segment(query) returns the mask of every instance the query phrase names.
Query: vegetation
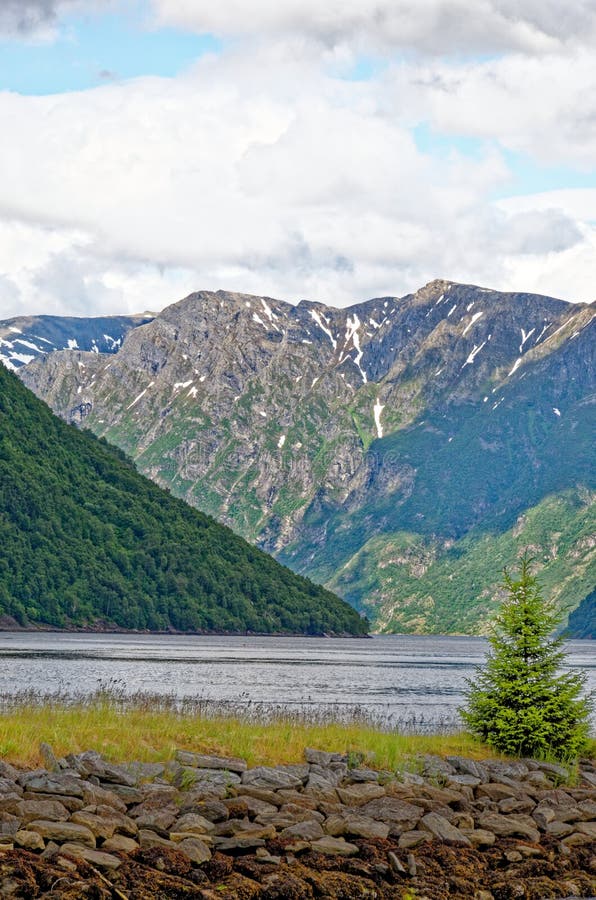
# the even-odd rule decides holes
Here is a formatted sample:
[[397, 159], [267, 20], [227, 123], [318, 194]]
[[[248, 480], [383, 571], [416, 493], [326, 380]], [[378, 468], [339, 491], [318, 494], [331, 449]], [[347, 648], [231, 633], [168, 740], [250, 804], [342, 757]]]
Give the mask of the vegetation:
[[344, 633], [363, 634], [368, 623], [335, 595], [284, 567], [208, 517], [175, 498], [138, 473], [122, 452], [60, 420], [11, 373], [0, 367], [0, 614], [11, 616], [21, 625], [44, 624], [60, 627], [89, 626], [98, 622], [129, 629], [241, 632]]
[[564, 659], [561, 639], [549, 637], [558, 623], [558, 618], [546, 609], [537, 580], [530, 572], [530, 558], [523, 556], [517, 581], [506, 572], [504, 581], [508, 595], [496, 620], [490, 640], [492, 650], [484, 670], [473, 680], [469, 680], [468, 706], [462, 713], [462, 717], [471, 730], [489, 745], [504, 753], [535, 757], [549, 756], [564, 760], [575, 759], [585, 746], [589, 729], [588, 718], [591, 705], [590, 699], [580, 697], [585, 680], [580, 674], [559, 672]]
[[165, 761], [172, 758], [175, 749], [185, 749], [212, 754], [238, 756], [246, 759], [250, 765], [277, 765], [304, 762], [304, 748], [310, 746], [329, 751], [358, 754], [371, 767], [393, 770], [403, 767], [412, 756], [425, 753], [449, 754], [480, 758], [491, 755], [491, 751], [466, 734], [397, 734], [392, 731], [383, 731], [368, 723], [365, 716], [343, 724], [334, 720], [333, 713], [320, 717], [314, 723], [307, 717], [262, 716], [258, 710], [247, 711], [204, 702], [179, 709], [162, 698], [135, 698], [125, 704], [100, 694], [77, 703], [57, 702], [38, 702], [33, 697], [12, 705], [0, 714], [0, 756], [9, 762], [40, 765], [39, 742], [49, 742], [58, 756], [94, 748], [113, 760]]

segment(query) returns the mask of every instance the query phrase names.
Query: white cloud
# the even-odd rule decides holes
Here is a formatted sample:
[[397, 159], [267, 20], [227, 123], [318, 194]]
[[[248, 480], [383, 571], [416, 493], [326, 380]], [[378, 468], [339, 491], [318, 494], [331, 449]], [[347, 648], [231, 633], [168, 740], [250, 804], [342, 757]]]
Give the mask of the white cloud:
[[[0, 92], [3, 140], [0, 144], [0, 319], [16, 311], [98, 313], [159, 308], [193, 289], [229, 288], [295, 299], [312, 296], [340, 305], [371, 295], [405, 293], [438, 276], [500, 288], [541, 291], [574, 299], [592, 299], [594, 233], [587, 222], [595, 208], [590, 198], [533, 197], [496, 205], [490, 198], [504, 191], [510, 177], [501, 147], [522, 150], [533, 158], [591, 165], [596, 153], [589, 96], [596, 96], [596, 76], [589, 52], [573, 47], [574, 68], [563, 42], [585, 40], [591, 26], [591, 4], [574, 3], [556, 39], [555, 3], [526, 3], [516, 19], [513, 2], [481, 2], [477, 17], [459, 16], [457, 2], [375, 4], [379, 18], [411, 12], [407, 41], [439, 48], [437, 15], [449, 48], [477, 29], [474, 48], [487, 47], [482, 36], [495, 17], [508, 25], [499, 41], [518, 48], [523, 35], [533, 34], [531, 50], [558, 47], [541, 55], [515, 53], [486, 61], [404, 60], [359, 83], [335, 75], [357, 58], [349, 44], [365, 11], [376, 27], [368, 0], [347, 0], [341, 5], [255, 4], [197, 4], [160, 0], [161, 15], [224, 34], [242, 30], [271, 37], [257, 46], [250, 40], [233, 42], [219, 55], [202, 58], [188, 73], [173, 79], [145, 78], [75, 93], [33, 98]], [[451, 152], [424, 154], [417, 147], [410, 128], [421, 121], [446, 134], [476, 136], [485, 142], [474, 157]], [[311, 38], [327, 39], [325, 21], [335, 18], [342, 45], [322, 51]]]
[[461, 53], [483, 53], [513, 49], [539, 53], [553, 50], [567, 43], [590, 41], [596, 30], [596, 11], [592, 0], [570, 0], [562, 11], [560, 0], [477, 0], [472, 4], [464, 0], [309, 0], [252, 0], [220, 0], [216, 3], [198, 3], [194, 0], [152, 0], [158, 22], [225, 36], [259, 36], [267, 38], [305, 38], [330, 46], [351, 43], [387, 49], [403, 49], [432, 54]]

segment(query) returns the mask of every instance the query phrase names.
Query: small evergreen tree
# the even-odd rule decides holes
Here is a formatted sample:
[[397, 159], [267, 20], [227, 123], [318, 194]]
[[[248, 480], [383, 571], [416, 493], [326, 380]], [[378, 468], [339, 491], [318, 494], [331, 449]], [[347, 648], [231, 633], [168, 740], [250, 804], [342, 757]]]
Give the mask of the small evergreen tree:
[[563, 760], [576, 759], [588, 737], [591, 698], [581, 698], [586, 676], [575, 673], [563, 673], [559, 671], [565, 655], [562, 646], [563, 638], [551, 638], [552, 634], [560, 619], [546, 608], [536, 578], [530, 574], [531, 561], [526, 554], [522, 559], [517, 581], [505, 571], [504, 584], [508, 594], [494, 623], [490, 639], [491, 647], [484, 670], [479, 670], [476, 678], [468, 680], [467, 707], [461, 711], [463, 720], [472, 731], [497, 750], [506, 754], [534, 757], [548, 756]]

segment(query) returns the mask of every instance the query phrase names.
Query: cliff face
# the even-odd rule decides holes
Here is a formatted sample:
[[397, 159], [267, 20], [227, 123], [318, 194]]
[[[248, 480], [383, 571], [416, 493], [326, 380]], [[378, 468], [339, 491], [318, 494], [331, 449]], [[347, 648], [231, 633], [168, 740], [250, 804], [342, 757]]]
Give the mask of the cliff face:
[[[476, 630], [491, 612], [500, 575], [491, 563], [490, 536], [512, 535], [503, 561], [511, 563], [525, 530], [516, 523], [549, 498], [565, 497], [565, 529], [573, 531], [593, 512], [589, 421], [594, 393], [594, 307], [570, 305], [548, 297], [498, 292], [436, 280], [410, 296], [374, 299], [343, 310], [305, 301], [295, 306], [273, 299], [240, 294], [198, 292], [167, 308], [152, 321], [128, 331], [117, 354], [64, 351], [44, 355], [20, 371], [23, 381], [68, 421], [86, 425], [132, 455], [143, 472], [296, 568], [334, 586], [382, 627], [403, 630]], [[481, 586], [468, 579], [457, 604], [431, 584], [428, 573], [439, 560], [468, 559], [470, 553], [483, 556]], [[570, 556], [557, 600], [565, 611], [578, 605], [595, 561], [592, 547], [576, 563]], [[547, 521], [536, 541], [540, 565], [551, 566], [555, 529]], [[407, 596], [396, 597], [395, 585], [409, 582]]]
[[115, 353], [120, 347], [124, 337], [130, 329], [151, 321], [153, 317], [150, 313], [133, 316], [116, 316], [89, 318], [84, 318], [53, 316], [36, 316], [18, 317], [0, 321], [0, 360], [8, 369], [17, 370], [42, 354], [62, 349], [78, 349], [91, 351], [97, 353]]

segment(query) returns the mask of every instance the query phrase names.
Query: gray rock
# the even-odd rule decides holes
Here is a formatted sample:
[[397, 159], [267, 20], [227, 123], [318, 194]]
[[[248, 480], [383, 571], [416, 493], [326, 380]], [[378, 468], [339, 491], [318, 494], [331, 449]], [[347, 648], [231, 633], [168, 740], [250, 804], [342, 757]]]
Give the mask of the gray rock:
[[45, 839], [53, 841], [57, 843], [72, 842], [80, 843], [95, 849], [96, 843], [95, 838], [92, 832], [86, 826], [80, 825], [70, 822], [57, 822], [42, 820], [35, 820], [27, 824], [29, 825], [27, 830], [37, 832]]
[[41, 820], [64, 821], [68, 820], [70, 813], [62, 803], [57, 800], [28, 800], [21, 801], [19, 815], [24, 825], [33, 820]]
[[359, 813], [392, 826], [396, 826], [402, 831], [409, 831], [414, 830], [424, 813], [421, 807], [412, 804], [392, 797], [383, 797], [372, 801], [359, 808]]
[[288, 826], [281, 831], [281, 837], [310, 841], [316, 840], [324, 835], [323, 829], [319, 821], [313, 820], [306, 820], [308, 821], [299, 822], [293, 825]]
[[234, 837], [224, 838], [220, 838], [215, 841], [217, 849], [221, 852], [248, 851], [265, 846], [265, 841], [261, 838], [255, 836], [245, 835], [239, 835]]
[[411, 849], [423, 843], [431, 841], [433, 836], [429, 831], [418, 830], [404, 831], [399, 837], [398, 842], [398, 847], [405, 849]]
[[183, 766], [191, 767], [208, 770], [223, 770], [240, 774], [247, 770], [248, 766], [245, 760], [233, 757], [223, 757], [206, 755], [182, 750], [177, 750], [175, 754], [176, 760]]
[[309, 777], [309, 769], [307, 765], [302, 767], [257, 767], [242, 773], [241, 779], [243, 785], [250, 785], [276, 791], [282, 788], [293, 788], [302, 787], [303, 783]]
[[362, 806], [368, 802], [385, 796], [385, 790], [381, 785], [365, 782], [336, 788], [337, 793], [341, 801], [347, 806]]
[[41, 793], [49, 795], [60, 795], [81, 798], [83, 797], [83, 786], [80, 778], [70, 774], [62, 774], [50, 773], [43, 771], [20, 774], [19, 778], [19, 782], [25, 790], [31, 793]]
[[471, 846], [469, 839], [456, 827], [450, 823], [447, 819], [435, 812], [431, 812], [422, 817], [420, 824], [420, 829], [429, 831], [435, 837], [443, 841], [454, 844], [461, 844], [467, 846]]
[[110, 871], [114, 871], [122, 865], [122, 859], [104, 851], [93, 849], [87, 846], [77, 843], [67, 842], [61, 846], [61, 852], [85, 861], [89, 863], [97, 868]]
[[325, 836], [311, 843], [311, 847], [313, 851], [327, 855], [348, 857], [358, 854], [359, 848], [355, 845], [346, 841], [342, 838], [335, 838], [331, 836]]
[[537, 843], [540, 838], [540, 834], [533, 819], [528, 816], [522, 815], [515, 815], [504, 816], [497, 813], [485, 813], [479, 817], [479, 826], [500, 836], [512, 836], [516, 835], [526, 837], [531, 841]]
[[40, 754], [47, 770], [51, 772], [60, 772], [62, 768], [51, 747], [48, 743], [42, 742], [40, 745]]
[[199, 865], [211, 859], [211, 852], [206, 844], [200, 839], [192, 837], [188, 837], [183, 840], [177, 845], [178, 849], [182, 852], [193, 862]]
[[305, 758], [308, 763], [323, 767], [327, 767], [339, 764], [345, 764], [346, 758], [344, 755], [337, 753], [323, 751], [310, 748], [306, 748], [305, 753]]

